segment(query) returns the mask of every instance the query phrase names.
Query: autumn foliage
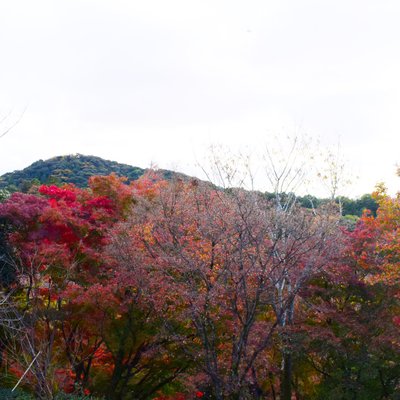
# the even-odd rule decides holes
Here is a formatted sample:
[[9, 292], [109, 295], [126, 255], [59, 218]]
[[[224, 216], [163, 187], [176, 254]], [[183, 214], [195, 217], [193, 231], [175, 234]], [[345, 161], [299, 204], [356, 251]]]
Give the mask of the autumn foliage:
[[204, 182], [178, 180], [166, 182], [152, 172], [129, 184], [114, 175], [90, 178], [88, 190], [71, 185], [38, 187], [29, 194], [15, 193], [0, 205], [1, 226], [7, 245], [2, 259], [11, 275], [2, 285], [0, 367], [6, 385], [12, 387], [35, 359], [20, 386], [40, 399], [50, 399], [60, 392], [118, 399], [321, 399], [389, 399], [399, 393], [399, 354], [400, 198], [390, 198], [382, 189], [375, 194], [380, 207], [376, 218], [366, 212], [351, 233], [341, 226], [337, 208], [329, 204], [313, 210], [294, 205], [288, 210], [283, 210], [261, 194], [240, 189], [222, 190]]

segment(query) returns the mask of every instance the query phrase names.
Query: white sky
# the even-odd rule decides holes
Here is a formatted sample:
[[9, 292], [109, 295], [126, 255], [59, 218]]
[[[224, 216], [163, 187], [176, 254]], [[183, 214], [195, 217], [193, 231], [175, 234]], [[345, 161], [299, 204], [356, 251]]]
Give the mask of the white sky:
[[145, 168], [152, 162], [163, 168], [173, 168], [192, 174], [196, 173], [195, 161], [202, 158], [211, 143], [256, 149], [271, 141], [272, 135], [284, 132], [290, 135], [299, 130], [320, 138], [322, 144], [334, 146], [340, 138], [343, 153], [353, 174], [359, 176], [345, 194], [354, 196], [371, 191], [378, 181], [385, 181], [393, 192], [400, 187], [400, 179], [395, 176], [395, 164], [400, 161], [400, 3], [396, 0], [290, 0], [139, 0], [48, 0], [0, 0], [0, 109], [3, 115], [13, 111], [3, 127], [15, 120], [27, 105], [27, 109], [19, 124], [0, 141], [0, 174], [22, 168], [37, 160], [70, 153], [91, 154]]

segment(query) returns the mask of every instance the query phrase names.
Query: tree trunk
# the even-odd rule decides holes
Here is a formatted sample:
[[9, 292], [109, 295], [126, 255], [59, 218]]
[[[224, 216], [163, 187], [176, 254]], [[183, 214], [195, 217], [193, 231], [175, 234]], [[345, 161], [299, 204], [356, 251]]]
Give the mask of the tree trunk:
[[281, 379], [280, 392], [281, 392], [280, 396], [280, 400], [291, 400], [292, 384], [291, 380], [292, 378], [292, 356], [290, 350], [286, 349], [283, 352], [283, 362]]

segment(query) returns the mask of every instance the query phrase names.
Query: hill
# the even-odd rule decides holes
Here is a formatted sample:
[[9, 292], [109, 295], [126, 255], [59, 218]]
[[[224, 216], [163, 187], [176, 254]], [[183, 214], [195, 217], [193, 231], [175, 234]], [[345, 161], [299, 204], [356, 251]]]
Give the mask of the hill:
[[[41, 160], [35, 162], [23, 170], [11, 172], [0, 176], [0, 189], [6, 189], [9, 191], [18, 191], [27, 192], [33, 184], [53, 184], [72, 183], [79, 187], [83, 187], [87, 186], [88, 180], [92, 175], [108, 175], [112, 173], [125, 177], [130, 181], [138, 179], [146, 170], [138, 167], [107, 160], [99, 157], [77, 154], [73, 155], [57, 156], [45, 161]], [[377, 204], [370, 194], [366, 194], [359, 199], [350, 199], [342, 196], [341, 200], [343, 211], [343, 215], [349, 215], [360, 216], [365, 208], [370, 209], [374, 215], [377, 209]], [[313, 207], [317, 207], [327, 201], [326, 199], [319, 199], [313, 196], [297, 197], [298, 202], [304, 207], [308, 208]], [[171, 179], [174, 175], [184, 179], [190, 178], [183, 174], [168, 170], [159, 170], [165, 179]], [[266, 196], [273, 196], [273, 194], [266, 193]]]
[[[103, 159], [99, 157], [76, 154], [55, 157], [48, 160], [39, 160], [22, 170], [6, 173], [0, 177], [0, 188], [7, 188], [12, 191], [16, 190], [25, 191], [34, 183], [53, 183], [57, 184], [66, 183], [72, 183], [79, 187], [86, 187], [89, 177], [95, 175], [108, 175], [115, 172], [117, 175], [127, 177], [129, 181], [139, 178], [145, 171], [144, 169]], [[165, 176], [171, 175], [172, 171], [163, 171]]]

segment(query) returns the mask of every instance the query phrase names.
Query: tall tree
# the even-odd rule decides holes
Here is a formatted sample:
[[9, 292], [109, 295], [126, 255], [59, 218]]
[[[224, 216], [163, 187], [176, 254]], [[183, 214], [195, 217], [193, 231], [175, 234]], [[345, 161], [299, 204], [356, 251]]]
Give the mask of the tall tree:
[[[282, 334], [287, 323], [292, 317], [296, 296], [312, 274], [324, 267], [333, 250], [329, 243], [336, 243], [336, 219], [325, 209], [321, 209], [319, 214], [292, 205], [293, 215], [281, 211], [258, 193], [252, 193], [239, 189], [231, 189], [227, 193], [196, 181], [190, 182], [177, 181], [171, 184], [158, 185], [154, 199], [137, 202], [129, 222], [131, 231], [140, 236], [146, 256], [143, 262], [152, 272], [157, 289], [155, 295], [167, 314], [180, 321], [179, 330], [186, 351], [201, 364], [215, 398], [243, 399], [248, 397], [261, 398], [266, 395], [263, 385], [269, 372], [265, 370], [266, 351], [270, 348], [275, 333], [279, 328]], [[130, 251], [137, 251], [138, 246], [129, 245]]]

